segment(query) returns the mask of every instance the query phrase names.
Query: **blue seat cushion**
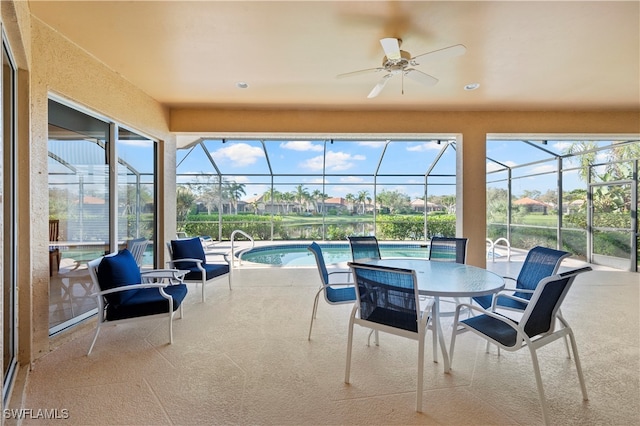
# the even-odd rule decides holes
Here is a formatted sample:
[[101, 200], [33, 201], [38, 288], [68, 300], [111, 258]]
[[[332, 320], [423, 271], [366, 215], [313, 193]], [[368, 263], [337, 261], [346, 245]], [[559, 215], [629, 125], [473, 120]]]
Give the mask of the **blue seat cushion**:
[[[104, 257], [98, 267], [97, 273], [98, 281], [101, 291], [109, 290], [113, 288], [138, 284], [142, 282], [139, 268], [131, 253], [127, 249], [123, 249], [115, 255]], [[123, 303], [135, 294], [138, 290], [129, 290], [106, 295], [107, 303], [117, 305]]]
[[[172, 254], [173, 260], [176, 260], [188, 258], [201, 260], [206, 265], [206, 257], [200, 239], [196, 237], [196, 238], [176, 240], [171, 240]], [[193, 262], [176, 262], [175, 266], [179, 269], [188, 269], [195, 268], [196, 264]]]
[[377, 306], [366, 319], [366, 320], [381, 324], [414, 332], [418, 332], [417, 318], [415, 313], [411, 314], [411, 313], [378, 307]]
[[330, 286], [326, 288], [326, 299], [333, 303], [338, 303], [350, 301], [356, 301], [356, 296], [355, 287], [332, 287]]
[[479, 331], [507, 347], [513, 347], [516, 343], [517, 334], [516, 330], [505, 323], [495, 318], [485, 315], [479, 315], [462, 321], [461, 322], [466, 324], [466, 325]]
[[487, 296], [483, 296], [473, 297], [473, 300], [481, 306], [482, 308], [486, 309], [491, 308], [493, 295], [485, 295]]
[[[228, 264], [203, 264], [202, 266], [205, 270], [206, 275], [205, 282], [216, 277], [224, 275], [229, 273], [230, 269]], [[194, 266], [189, 268], [179, 268], [182, 269], [188, 269], [190, 272], [186, 274], [184, 279], [190, 281], [199, 280], [203, 279], [202, 278], [201, 270]]]
[[[165, 313], [169, 313], [169, 307], [168, 300], [161, 296], [159, 288], [145, 288], [138, 290], [129, 298], [123, 303], [118, 305], [112, 304], [108, 305], [106, 315], [107, 321], [111, 321]], [[185, 284], [179, 284], [177, 285], [171, 285], [164, 288], [165, 293], [171, 295], [173, 299], [173, 305], [172, 310], [176, 311], [184, 299], [187, 293], [187, 288]]]
[[[498, 297], [496, 304], [499, 307], [504, 307], [513, 309], [523, 311], [527, 308], [527, 304], [505, 297]], [[527, 294], [528, 297], [525, 299], [530, 299], [531, 294]], [[523, 293], [515, 293], [514, 296], [516, 296], [519, 294], [525, 294]]]

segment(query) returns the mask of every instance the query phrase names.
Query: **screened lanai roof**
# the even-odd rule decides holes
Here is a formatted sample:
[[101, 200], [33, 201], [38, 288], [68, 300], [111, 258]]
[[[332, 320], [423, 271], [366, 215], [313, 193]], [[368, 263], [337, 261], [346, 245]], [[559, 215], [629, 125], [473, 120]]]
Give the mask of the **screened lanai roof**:
[[[329, 196], [343, 196], [349, 192], [357, 192], [364, 185], [388, 185], [387, 189], [397, 189], [416, 198], [424, 196], [424, 191], [417, 187], [428, 184], [430, 194], [442, 195], [454, 193], [456, 169], [455, 138], [450, 136], [438, 138], [396, 138], [337, 139], [325, 138], [311, 139], [272, 138], [268, 139], [230, 139], [201, 138], [177, 152], [177, 173], [178, 185], [217, 176], [223, 181], [241, 183], [248, 186], [247, 196], [258, 194], [272, 185], [322, 185]], [[580, 166], [575, 154], [593, 151], [603, 162], [610, 158], [610, 148], [631, 144], [639, 144], [637, 140], [571, 138], [496, 138], [487, 140], [487, 173], [496, 175], [487, 179], [505, 179], [499, 175], [508, 171], [511, 178], [546, 176], [551, 187], [554, 178], [550, 174], [561, 168], [567, 171], [574, 170]]]
[[[456, 152], [454, 139], [449, 138], [437, 139], [364, 139], [360, 140], [328, 139], [200, 139], [188, 148], [177, 152], [177, 166], [178, 184], [191, 182], [195, 179], [217, 176], [226, 181], [233, 181], [247, 185], [288, 185], [325, 185], [324, 193], [330, 196], [342, 196], [350, 192], [357, 192], [362, 185], [396, 185], [395, 189], [414, 194], [416, 198], [425, 195], [422, 189], [411, 190], [406, 187], [424, 185], [427, 178], [432, 184], [455, 185]], [[268, 188], [255, 187], [248, 190], [246, 195], [259, 194]]]

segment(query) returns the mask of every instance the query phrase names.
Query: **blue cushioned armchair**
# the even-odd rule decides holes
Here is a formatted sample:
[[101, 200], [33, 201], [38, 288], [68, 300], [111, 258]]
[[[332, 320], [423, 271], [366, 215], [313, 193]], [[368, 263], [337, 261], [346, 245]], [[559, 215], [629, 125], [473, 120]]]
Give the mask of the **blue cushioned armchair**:
[[[180, 308], [180, 318], [182, 318], [182, 303], [187, 293], [187, 286], [181, 282], [179, 270], [160, 270], [148, 271], [142, 276], [134, 257], [126, 248], [118, 252], [88, 262], [89, 273], [94, 284], [100, 291], [92, 295], [97, 298], [98, 310], [98, 321], [95, 334], [88, 352], [90, 355], [102, 326], [119, 322], [131, 321], [140, 319], [167, 318], [168, 322], [169, 342], [173, 343], [172, 328], [174, 312]], [[158, 279], [158, 272], [162, 272], [162, 277], [170, 282], [144, 282], [153, 278]]]
[[202, 284], [202, 302], [205, 302], [205, 284], [211, 280], [226, 275], [228, 276], [229, 289], [231, 287], [230, 264], [225, 254], [210, 254], [207, 256], [222, 256], [224, 260], [219, 263], [208, 263], [200, 238], [194, 238], [173, 240], [167, 245], [171, 259], [169, 263], [172, 268], [190, 271], [184, 276], [184, 281]]

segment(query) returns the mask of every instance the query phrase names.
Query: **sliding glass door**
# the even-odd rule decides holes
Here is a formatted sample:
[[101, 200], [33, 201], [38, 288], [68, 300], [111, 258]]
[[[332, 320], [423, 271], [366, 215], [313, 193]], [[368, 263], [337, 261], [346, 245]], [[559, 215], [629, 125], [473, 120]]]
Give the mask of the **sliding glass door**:
[[16, 76], [17, 70], [3, 32], [2, 37], [2, 89], [2, 136], [0, 140], [0, 160], [2, 165], [0, 172], [0, 273], [3, 291], [2, 296], [3, 376], [3, 403], [6, 404], [17, 366], [17, 334], [16, 259], [16, 169]]
[[133, 239], [143, 237], [150, 241], [143, 264], [154, 266], [153, 245], [156, 229], [155, 198], [155, 173], [156, 143], [148, 138], [120, 127], [115, 123], [85, 113], [50, 99], [49, 104], [48, 166], [49, 170], [49, 207], [50, 317], [50, 334], [54, 334], [96, 313], [96, 300], [90, 295], [96, 291], [88, 273], [87, 262], [105, 254], [127, 247]]

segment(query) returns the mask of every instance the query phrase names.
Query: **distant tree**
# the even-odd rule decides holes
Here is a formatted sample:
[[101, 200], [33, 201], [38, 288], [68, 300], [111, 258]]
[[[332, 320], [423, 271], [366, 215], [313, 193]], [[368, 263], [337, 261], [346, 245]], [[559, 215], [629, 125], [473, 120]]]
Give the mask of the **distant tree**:
[[230, 205], [234, 208], [235, 214], [237, 214], [238, 201], [241, 199], [242, 195], [246, 195], [245, 188], [245, 184], [238, 183], [234, 181], [235, 182], [228, 182], [224, 184], [224, 192], [226, 196], [230, 201]]
[[396, 190], [392, 191], [386, 190], [382, 190], [377, 196], [377, 200], [381, 207], [385, 207], [389, 209], [389, 214], [395, 214], [400, 211], [409, 206], [410, 202], [410, 197], [407, 195]]
[[196, 198], [190, 188], [181, 185], [176, 188], [176, 214], [178, 222], [183, 222], [186, 218]]
[[306, 206], [306, 202], [310, 199], [310, 195], [307, 188], [306, 188], [301, 184], [299, 184], [296, 188], [294, 192], [294, 199], [296, 200], [299, 205], [300, 213], [304, 209], [302, 208]]
[[537, 190], [532, 190], [525, 189], [522, 193], [522, 198], [528, 198], [536, 200], [541, 196], [541, 191]]
[[363, 190], [358, 192], [357, 198], [357, 202], [361, 205], [362, 209], [362, 214], [366, 213], [365, 205], [366, 207], [365, 203], [369, 194], [368, 190]]
[[345, 195], [345, 201], [347, 202], [349, 211], [351, 213], [353, 213], [353, 208], [356, 201], [356, 196], [355, 198], [354, 194], [349, 193]]

